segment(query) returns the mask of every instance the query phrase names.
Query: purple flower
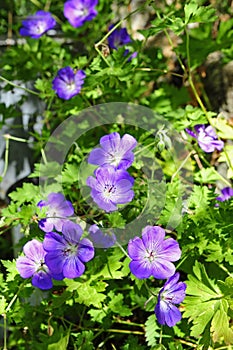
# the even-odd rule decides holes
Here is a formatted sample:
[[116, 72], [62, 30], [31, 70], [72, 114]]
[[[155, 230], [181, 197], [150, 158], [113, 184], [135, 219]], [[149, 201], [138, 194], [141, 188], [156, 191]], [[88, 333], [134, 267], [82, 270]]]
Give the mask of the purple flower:
[[64, 7], [64, 15], [68, 20], [70, 24], [74, 27], [79, 27], [83, 25], [86, 21], [89, 21], [93, 19], [97, 14], [97, 10], [96, 12], [95, 7], [98, 3], [98, 0], [69, 0], [65, 2]]
[[101, 137], [100, 142], [101, 148], [97, 148], [92, 150], [88, 158], [88, 163], [96, 165], [104, 165], [108, 164], [112, 165], [117, 169], [126, 169], [133, 163], [134, 159], [134, 155], [132, 151], [136, 146], [137, 142], [133, 136], [126, 134], [121, 138], [118, 132], [114, 132], [110, 134]]
[[[128, 33], [126, 28], [116, 28], [108, 37], [108, 41], [109, 47], [116, 50], [120, 47], [132, 42], [132, 41]], [[110, 25], [109, 28], [109, 32], [114, 26], [114, 25]]]
[[67, 221], [69, 222], [64, 223], [62, 230], [63, 235], [54, 232], [50, 232], [46, 234], [44, 239], [43, 246], [47, 253], [45, 257], [45, 261], [47, 265], [52, 273], [60, 274], [62, 273], [64, 277], [72, 279], [73, 278], [79, 277], [84, 273], [85, 269], [84, 262], [88, 262], [90, 260], [94, 257], [94, 248], [92, 242], [86, 238], [80, 240], [82, 235], [82, 231], [81, 227], [77, 224]]
[[[132, 41], [128, 33], [126, 28], [116, 28], [108, 37], [108, 41], [109, 47], [113, 49], [118, 50], [118, 48], [128, 44], [132, 42]], [[129, 57], [128, 61], [130, 61], [137, 56], [137, 52], [135, 52]], [[124, 56], [127, 56], [129, 54], [129, 50], [127, 48], [124, 53]], [[114, 25], [110, 25], [109, 28], [109, 32], [114, 26]]]
[[52, 282], [52, 278], [60, 280], [64, 277], [60, 274], [55, 274], [53, 275], [45, 263], [45, 258], [46, 252], [44, 251], [42, 243], [34, 239], [25, 244], [23, 248], [23, 253], [24, 251], [25, 256], [20, 256], [16, 261], [16, 266], [22, 278], [28, 278], [32, 277], [32, 285], [41, 289], [44, 290], [52, 288], [53, 284]]
[[42, 200], [36, 205], [41, 208], [45, 206], [47, 207], [46, 218], [42, 219], [39, 222], [39, 228], [45, 232], [49, 232], [53, 230], [55, 226], [56, 231], [61, 231], [62, 229], [63, 224], [67, 221], [67, 217], [72, 216], [74, 213], [74, 209], [71, 203], [71, 202], [66, 200], [63, 194], [57, 193], [50, 193], [48, 196], [48, 200], [46, 201]]
[[116, 236], [110, 229], [109, 232], [103, 233], [96, 224], [93, 224], [89, 229], [89, 237], [90, 239], [93, 243], [95, 247], [100, 248], [109, 248], [111, 247], [115, 244], [116, 240]]
[[224, 146], [224, 142], [220, 140], [218, 140], [218, 138], [212, 126], [206, 126], [203, 124], [199, 124], [194, 127], [196, 133], [194, 132], [189, 129], [185, 129], [188, 134], [197, 139], [199, 145], [201, 149], [207, 153], [209, 153], [213, 152], [215, 148], [219, 151], [221, 151]]
[[151, 275], [158, 279], [165, 279], [171, 276], [175, 273], [175, 265], [171, 262], [179, 260], [181, 253], [178, 242], [171, 238], [165, 239], [165, 230], [158, 226], [146, 226], [142, 232], [142, 238], [136, 237], [128, 242], [128, 254], [132, 260], [129, 265], [131, 271], [138, 279], [149, 278]]
[[81, 70], [74, 72], [72, 68], [68, 66], [61, 69], [57, 72], [57, 76], [53, 79], [52, 83], [52, 87], [60, 98], [67, 100], [71, 99], [71, 98], [80, 93], [84, 80], [86, 76], [85, 72]]
[[222, 202], [227, 200], [231, 198], [232, 196], [233, 198], [233, 188], [229, 187], [226, 187], [222, 189], [221, 192], [222, 194], [220, 196], [216, 197], [216, 201], [217, 200]]
[[55, 27], [56, 23], [55, 19], [51, 16], [50, 12], [46, 12], [41, 10], [37, 11], [35, 15], [30, 16], [24, 20], [22, 22], [23, 27], [19, 31], [22, 36], [29, 36], [32, 38], [37, 39], [41, 37], [44, 33], [51, 29]]
[[176, 273], [171, 277], [167, 280], [163, 287], [160, 291], [158, 297], [158, 301], [155, 307], [155, 313], [159, 323], [162, 325], [167, 325], [172, 328], [175, 324], [181, 320], [181, 313], [177, 307], [173, 304], [179, 304], [184, 300], [185, 296], [186, 284], [182, 282], [178, 282], [179, 278], [179, 273]]
[[92, 188], [91, 195], [94, 201], [99, 207], [107, 212], [109, 212], [117, 210], [117, 204], [125, 204], [131, 201], [134, 197], [134, 193], [131, 189], [135, 180], [123, 169], [116, 170], [113, 166], [107, 165], [96, 169], [95, 174], [96, 178], [89, 176], [86, 183]]

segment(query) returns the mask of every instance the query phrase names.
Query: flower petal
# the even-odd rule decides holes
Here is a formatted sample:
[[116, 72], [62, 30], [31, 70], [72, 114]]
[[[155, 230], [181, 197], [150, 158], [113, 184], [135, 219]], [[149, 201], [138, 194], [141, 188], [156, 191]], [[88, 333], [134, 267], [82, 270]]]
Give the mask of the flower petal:
[[135, 260], [139, 260], [144, 259], [144, 258], [146, 254], [146, 249], [144, 244], [143, 243], [142, 239], [138, 238], [140, 237], [136, 237], [133, 239], [129, 240], [128, 247], [128, 253], [131, 259]]
[[51, 276], [47, 273], [46, 272], [41, 270], [42, 271], [38, 271], [40, 272], [35, 273], [32, 279], [32, 285], [43, 290], [51, 289], [53, 285]]
[[43, 248], [43, 244], [35, 239], [33, 239], [25, 244], [23, 250], [26, 257], [35, 262], [40, 262], [40, 260], [44, 260], [45, 252]]
[[24, 256], [20, 257], [16, 260], [16, 267], [19, 272], [20, 276], [23, 278], [28, 278], [32, 277], [32, 275], [36, 272], [37, 268], [36, 264], [31, 260], [26, 257], [22, 257]]
[[162, 325], [168, 325], [169, 327], [173, 327], [175, 324], [181, 320], [181, 314], [178, 308], [170, 303], [160, 300], [156, 305], [155, 309], [155, 313], [159, 323]]
[[79, 245], [78, 248], [78, 258], [83, 262], [87, 262], [91, 260], [94, 256], [94, 248], [92, 243], [89, 239], [85, 238], [81, 240]]
[[147, 226], [143, 229], [142, 234], [142, 240], [145, 247], [150, 251], [152, 251], [157, 252], [160, 248], [160, 247], [163, 243], [165, 235], [165, 230], [163, 229], [159, 226]]
[[166, 279], [172, 276], [175, 272], [175, 268], [174, 264], [167, 260], [159, 258], [156, 258], [152, 263], [151, 272], [152, 270], [151, 274], [156, 278], [159, 279]]
[[136, 277], [140, 279], [149, 278], [152, 274], [152, 266], [150, 262], [148, 260], [144, 259], [145, 260], [134, 260], [130, 262], [129, 267], [131, 271]]
[[77, 256], [71, 256], [67, 257], [64, 263], [63, 270], [64, 277], [72, 279], [72, 278], [76, 278], [79, 277], [84, 273], [85, 269], [85, 265], [81, 262]]
[[62, 231], [64, 237], [67, 242], [76, 244], [79, 242], [82, 235], [83, 231], [80, 225], [74, 223], [70, 221], [66, 221], [63, 226]]
[[158, 257], [171, 261], [176, 261], [180, 259], [181, 255], [181, 251], [179, 247], [179, 245], [177, 241], [171, 238], [167, 238], [169, 239], [164, 240], [160, 247], [159, 248]]

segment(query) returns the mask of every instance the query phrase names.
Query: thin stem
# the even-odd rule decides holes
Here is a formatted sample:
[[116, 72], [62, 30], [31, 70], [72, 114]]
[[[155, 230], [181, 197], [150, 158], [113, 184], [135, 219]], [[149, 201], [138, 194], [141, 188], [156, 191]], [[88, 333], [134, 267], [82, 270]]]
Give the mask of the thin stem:
[[[226, 179], [216, 170], [214, 170], [216, 169], [212, 167], [213, 172], [218, 176], [220, 180], [221, 180], [229, 187], [231, 187], [232, 186], [230, 182]], [[201, 158], [204, 163], [209, 167], [210, 167], [210, 165], [208, 161], [202, 156], [200, 155]], [[197, 153], [196, 154], [198, 155], [198, 152], [196, 151]]]
[[30, 89], [23, 87], [12, 82], [0, 75], [0, 80], [4, 81], [5, 82], [10, 85], [19, 89], [21, 89], [32, 94], [39, 96], [39, 93], [36, 92]]
[[3, 136], [5, 140], [5, 151], [4, 164], [4, 168], [2, 173], [1, 175], [2, 179], [6, 174], [8, 168], [9, 162], [9, 140], [12, 140], [20, 142], [29, 142], [28, 140], [12, 136], [9, 134], [8, 134], [3, 135]]
[[8, 168], [9, 154], [9, 138], [6, 138], [5, 141], [5, 155], [4, 168], [2, 173], [1, 175], [2, 179], [6, 174]]
[[215, 264], [225, 272], [229, 275], [228, 276], [232, 277], [233, 279], [233, 274], [229, 272], [225, 266], [221, 264], [216, 261], [214, 261]]
[[105, 62], [107, 65], [108, 66], [110, 67], [110, 64], [107, 60], [103, 54], [99, 49], [98, 46], [100, 46], [96, 44], [95, 47], [95, 49]]
[[126, 251], [119, 242], [116, 241], [115, 243], [122, 251], [129, 259], [130, 257]]
[[6, 313], [3, 314], [4, 324], [4, 345], [3, 350], [7, 350], [7, 324]]
[[136, 155], [142, 152], [146, 149], [150, 147], [155, 145], [155, 141], [153, 141], [153, 142], [147, 145], [139, 150], [135, 152], [134, 151], [134, 155]]
[[21, 138], [13, 136], [9, 134], [5, 134], [5, 135], [2, 136], [7, 140], [7, 139], [16, 141], [26, 143], [30, 142], [26, 139]]
[[174, 174], [173, 174], [171, 178], [171, 182], [173, 182], [174, 179], [178, 173], [180, 171], [187, 161], [191, 156], [191, 155], [195, 153], [195, 152], [193, 149], [186, 157], [181, 164]]
[[41, 148], [41, 153], [44, 164], [47, 164], [48, 163], [47, 160], [45, 153], [43, 148]]
[[162, 345], [163, 329], [163, 326], [161, 326], [160, 335], [159, 340], [159, 344]]

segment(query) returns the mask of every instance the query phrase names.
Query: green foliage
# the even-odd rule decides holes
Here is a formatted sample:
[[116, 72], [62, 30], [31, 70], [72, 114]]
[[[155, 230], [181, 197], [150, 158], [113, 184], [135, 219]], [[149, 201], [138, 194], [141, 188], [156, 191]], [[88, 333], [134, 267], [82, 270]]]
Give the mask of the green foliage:
[[226, 294], [222, 294], [220, 289], [217, 284], [210, 279], [207, 274], [205, 268], [202, 264], [196, 262], [196, 263], [193, 269], [194, 276], [189, 274], [187, 284], [187, 293], [188, 295], [185, 300], [185, 308], [184, 317], [188, 317], [193, 322], [193, 326], [191, 328], [191, 335], [195, 337], [199, 337], [199, 335], [203, 333], [206, 328], [210, 330], [212, 336], [213, 342], [219, 342], [222, 336], [227, 344], [231, 344], [233, 340], [233, 330], [230, 328], [228, 312], [230, 311], [228, 301], [229, 296], [226, 289]]
[[[211, 96], [206, 89], [206, 79], [215, 66], [221, 76], [220, 89], [223, 94], [228, 87], [221, 74], [223, 65], [233, 60], [233, 25], [232, 10], [228, 1], [142, 1], [137, 9], [127, 0], [117, 1], [99, 0], [97, 6], [98, 16], [77, 28], [72, 27], [63, 14], [64, 2], [48, 1], [5, 0], [0, 9], [0, 61], [1, 81], [0, 126], [2, 134], [8, 133], [16, 146], [1, 150], [6, 167], [16, 163], [16, 176], [21, 169], [21, 144], [28, 144], [31, 154], [29, 161], [32, 171], [14, 190], [0, 189], [0, 195], [7, 193], [1, 204], [0, 247], [2, 252], [0, 282], [0, 314], [4, 315], [3, 332], [5, 345], [0, 337], [0, 346], [11, 350], [40, 349], [75, 350], [152, 350], [225, 349], [233, 343], [232, 319], [233, 315], [233, 247], [232, 226], [233, 204], [232, 198], [224, 202], [215, 201], [221, 189], [227, 186], [232, 187], [233, 171], [233, 131], [231, 118], [225, 118], [225, 112], [230, 113], [230, 106], [225, 106], [225, 96], [215, 96], [215, 80], [211, 86]], [[97, 224], [116, 233], [119, 242], [110, 249], [95, 249], [95, 258], [86, 264], [85, 272], [80, 278], [56, 280], [52, 289], [45, 292], [31, 286], [31, 279], [22, 279], [16, 268], [16, 259], [21, 254], [23, 245], [34, 237], [43, 241], [44, 233], [38, 228], [38, 221], [46, 216], [46, 208], [39, 209], [36, 204], [52, 192], [62, 192], [74, 206], [75, 214], [72, 220], [81, 224], [87, 238], [89, 225]], [[158, 293], [164, 282], [151, 278], [145, 282], [132, 275], [129, 267], [130, 259], [127, 255], [127, 241], [123, 247], [118, 244], [127, 231], [128, 239], [138, 236], [145, 225], [158, 225], [166, 229], [166, 236], [176, 238], [182, 251], [181, 260], [175, 263], [183, 281], [187, 284], [187, 295], [182, 305], [178, 306], [184, 319], [172, 328], [158, 325], [154, 311]], [[88, 153], [98, 144], [100, 137], [112, 132], [129, 133], [138, 140], [134, 163], [129, 171], [134, 178], [134, 199], [128, 206], [121, 205], [119, 211], [107, 213], [91, 204], [86, 179], [96, 168], [87, 164]], [[86, 118], [81, 118], [83, 110], [96, 105], [95, 123], [103, 104], [125, 102], [133, 105], [146, 106], [151, 113], [150, 117], [141, 113], [132, 117], [132, 126], [125, 123], [125, 111], [117, 116], [112, 124], [106, 123], [93, 127]], [[52, 82], [59, 69], [66, 66], [84, 70], [86, 77], [81, 93], [68, 100], [59, 99], [52, 87]], [[18, 35], [22, 19], [42, 9], [51, 12], [57, 22], [56, 29], [43, 35], [38, 40]], [[186, 133], [185, 128], [193, 129], [196, 124], [210, 124], [215, 128], [218, 138], [224, 141], [224, 150], [205, 153], [200, 147], [197, 140]], [[115, 50], [108, 48], [108, 25], [120, 22], [119, 27], [126, 27], [132, 38], [132, 42]], [[70, 145], [63, 164], [56, 152], [65, 148]], [[32, 103], [25, 122], [22, 110], [28, 102]], [[62, 137], [52, 137], [53, 131], [63, 125]], [[11, 106], [8, 101], [20, 91], [24, 93]], [[72, 116], [76, 116], [78, 123], [62, 124]], [[4, 168], [0, 176], [1, 183], [9, 179]], [[138, 14], [141, 27], [137, 32], [134, 25]], [[16, 243], [11, 238], [17, 230], [20, 237]], [[218, 62], [210, 63], [211, 57], [217, 54]], [[45, 154], [50, 143], [52, 156]], [[138, 56], [130, 61], [130, 55], [136, 51]], [[77, 130], [84, 133], [76, 140]]]

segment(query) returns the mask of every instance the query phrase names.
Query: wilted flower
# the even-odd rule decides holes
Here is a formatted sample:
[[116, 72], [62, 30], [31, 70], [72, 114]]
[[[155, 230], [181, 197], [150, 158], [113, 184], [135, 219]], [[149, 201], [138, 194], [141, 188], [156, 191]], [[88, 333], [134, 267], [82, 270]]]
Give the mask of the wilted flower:
[[41, 10], [37, 12], [33, 15], [28, 17], [24, 20], [22, 22], [23, 27], [19, 30], [20, 34], [23, 36], [29, 36], [32, 38], [37, 39], [41, 37], [44, 33], [51, 29], [55, 27], [56, 23], [55, 19], [52, 16], [50, 12], [46, 12]]
[[129, 265], [131, 271], [138, 279], [149, 278], [151, 275], [158, 279], [165, 279], [171, 276], [175, 273], [175, 265], [171, 262], [179, 260], [181, 253], [178, 242], [171, 238], [165, 239], [165, 230], [158, 226], [146, 226], [142, 232], [142, 238], [136, 237], [130, 240], [128, 244], [128, 254], [132, 260]]
[[120, 134], [116, 132], [111, 133], [111, 134], [101, 137], [100, 142], [101, 148], [97, 148], [92, 150], [88, 158], [88, 163], [96, 165], [104, 165], [108, 164], [112, 165], [117, 169], [126, 169], [133, 163], [134, 159], [134, 155], [132, 151], [136, 146], [137, 142], [135, 138], [129, 134], [125, 134], [121, 139]]
[[69, 0], [65, 2], [64, 7], [64, 15], [68, 20], [73, 27], [79, 27], [83, 25], [86, 21], [89, 21], [93, 19], [97, 14], [97, 10], [96, 12], [95, 7], [98, 3], [98, 0]]
[[63, 274], [64, 277], [69, 278], [73, 278], [80, 277], [84, 273], [85, 269], [84, 263], [90, 261], [94, 256], [94, 248], [92, 243], [89, 239], [85, 238], [81, 239], [82, 233], [82, 228], [77, 224], [67, 221], [69, 222], [64, 223], [62, 230], [62, 235], [54, 232], [50, 232], [46, 234], [44, 239], [43, 246], [47, 253], [45, 259], [45, 261], [50, 270], [53, 273]]
[[115, 243], [116, 241], [116, 237], [114, 233], [110, 230], [109, 231], [105, 233], [95, 224], [91, 226], [90, 227], [88, 231], [89, 231], [89, 237], [90, 239], [93, 243], [95, 247], [100, 248], [108, 248], [112, 247]]
[[36, 205], [41, 208], [46, 207], [47, 207], [46, 216], [46, 218], [42, 219], [39, 222], [39, 228], [45, 232], [49, 232], [53, 230], [54, 228], [58, 231], [61, 231], [63, 225], [66, 220], [67, 222], [67, 217], [72, 216], [74, 213], [74, 209], [71, 202], [65, 199], [64, 195], [59, 193], [50, 193], [48, 196], [48, 200], [46, 201], [42, 200]]
[[206, 126], [203, 124], [199, 124], [194, 127], [195, 131], [196, 132], [191, 131], [190, 129], [186, 129], [186, 132], [193, 137], [196, 138], [201, 149], [207, 153], [211, 153], [212, 152], [216, 149], [220, 152], [224, 146], [224, 142], [220, 140], [219, 141], [215, 131], [212, 126]]
[[83, 83], [84, 85], [84, 80], [86, 76], [85, 72], [81, 70], [74, 72], [72, 68], [68, 66], [61, 69], [57, 72], [57, 76], [53, 79], [52, 83], [52, 87], [60, 98], [67, 100], [71, 99], [71, 98], [80, 93]]
[[175, 324], [181, 320], [181, 313], [175, 305], [180, 303], [185, 299], [186, 284], [182, 282], [178, 282], [179, 278], [179, 273], [176, 273], [171, 277], [167, 280], [163, 287], [160, 291], [158, 297], [158, 301], [155, 307], [155, 313], [159, 323], [162, 325], [167, 325], [172, 328]]
[[233, 188], [229, 187], [226, 187], [222, 189], [221, 192], [222, 194], [220, 196], [216, 197], [216, 201], [217, 200], [222, 202], [227, 200], [231, 198], [232, 196], [233, 198]]
[[53, 284], [52, 281], [52, 277], [59, 280], [64, 279], [62, 275], [57, 273], [53, 274], [51, 272], [45, 263], [45, 258], [46, 252], [44, 251], [42, 243], [34, 239], [25, 244], [23, 248], [23, 253], [24, 251], [25, 256], [20, 256], [16, 261], [16, 267], [20, 274], [21, 278], [28, 278], [32, 277], [32, 285], [41, 289], [46, 290], [52, 288]]
[[109, 212], [117, 210], [117, 204], [125, 204], [131, 201], [134, 197], [134, 193], [131, 189], [135, 180], [123, 169], [116, 170], [113, 166], [107, 165], [96, 169], [94, 175], [95, 173], [96, 178], [89, 176], [87, 180], [87, 185], [91, 187], [91, 195], [94, 201], [99, 207], [107, 212]]

